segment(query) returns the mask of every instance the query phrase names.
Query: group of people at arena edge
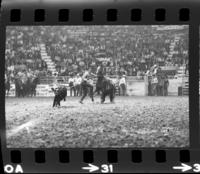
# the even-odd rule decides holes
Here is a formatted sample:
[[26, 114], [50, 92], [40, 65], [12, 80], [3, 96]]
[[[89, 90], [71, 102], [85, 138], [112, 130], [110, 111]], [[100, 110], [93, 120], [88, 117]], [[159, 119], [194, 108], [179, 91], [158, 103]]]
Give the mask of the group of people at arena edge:
[[[83, 91], [81, 87], [82, 79], [82, 77], [84, 73], [72, 73], [69, 78], [68, 81], [69, 86], [70, 90], [70, 96], [82, 96], [82, 91]], [[122, 75], [117, 77], [115, 84], [116, 86], [116, 90], [118, 90], [118, 95], [124, 96], [127, 95], [127, 84], [126, 77], [125, 73]], [[104, 72], [104, 71], [102, 71], [102, 65], [101, 65], [97, 67], [97, 71], [99, 71], [101, 68], [101, 72], [105, 73], [96, 73], [100, 75], [98, 76], [96, 74], [92, 73], [91, 69], [89, 69], [89, 73], [88, 78], [83, 77], [86, 81], [86, 78], [89, 85], [94, 87], [95, 83], [96, 83], [95, 78], [103, 76], [103, 75], [104, 74], [108, 74]], [[85, 75], [88, 74], [88, 69], [86, 72], [85, 70]], [[108, 79], [108, 75], [106, 75], [107, 77]], [[98, 93], [99, 95], [99, 92]]]
[[[121, 95], [127, 95], [126, 88], [127, 90], [126, 76], [124, 73], [118, 81], [118, 86], [115, 85], [111, 79], [107, 76], [101, 63], [97, 68], [96, 74], [92, 72], [90, 68], [86, 70], [81, 74], [79, 73], [75, 75], [71, 75], [68, 81], [69, 86], [70, 90], [70, 95], [71, 97], [73, 92], [74, 96], [81, 96], [80, 102], [82, 105], [86, 96], [89, 95], [92, 101], [94, 101], [94, 95], [97, 93], [101, 95], [101, 103], [105, 102], [105, 97], [108, 96], [110, 97], [110, 101], [113, 103], [116, 92], [117, 87]], [[168, 91], [169, 81], [167, 75], [161, 70], [160, 66], [156, 64], [146, 72], [146, 76], [148, 81], [148, 96], [168, 96]], [[39, 82], [39, 78], [35, 75], [29, 73], [23, 72], [18, 72], [15, 77], [15, 83], [16, 97], [35, 96], [36, 94], [36, 87]], [[59, 101], [64, 100], [67, 95], [67, 88], [65, 89], [58, 88], [53, 90], [55, 94], [55, 106], [57, 100]], [[6, 79], [6, 89], [9, 88], [9, 77], [6, 76], [5, 81]], [[93, 79], [97, 79], [96, 83]], [[60, 105], [60, 101], [56, 104]]]
[[9, 95], [9, 92], [11, 87], [11, 83], [14, 83], [15, 85], [15, 96], [18, 97], [27, 97], [32, 96], [30, 97], [36, 96], [36, 89], [37, 85], [39, 82], [39, 78], [36, 73], [23, 69], [25, 70], [22, 70], [17, 72], [16, 71], [14, 75], [8, 74], [10, 73], [5, 73], [5, 87], [6, 95]]
[[152, 66], [150, 70], [146, 72], [146, 75], [148, 83], [148, 96], [167, 96], [168, 94], [169, 81], [168, 78], [167, 74], [163, 72], [159, 66], [160, 65], [154, 64], [156, 65]]

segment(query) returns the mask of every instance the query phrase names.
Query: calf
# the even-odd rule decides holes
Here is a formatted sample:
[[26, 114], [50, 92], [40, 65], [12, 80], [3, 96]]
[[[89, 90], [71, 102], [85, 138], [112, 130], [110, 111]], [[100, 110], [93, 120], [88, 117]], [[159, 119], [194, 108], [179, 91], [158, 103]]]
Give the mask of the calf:
[[56, 106], [60, 106], [60, 101], [64, 100], [65, 102], [66, 100], [67, 92], [67, 88], [65, 87], [60, 87], [57, 89], [52, 88], [53, 92], [54, 90], [55, 95], [53, 103], [53, 107]]

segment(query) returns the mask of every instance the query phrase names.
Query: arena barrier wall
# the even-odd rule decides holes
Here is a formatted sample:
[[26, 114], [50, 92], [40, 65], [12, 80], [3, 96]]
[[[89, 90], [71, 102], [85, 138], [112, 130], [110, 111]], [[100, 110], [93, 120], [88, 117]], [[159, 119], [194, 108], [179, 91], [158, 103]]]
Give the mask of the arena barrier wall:
[[139, 79], [136, 77], [127, 77], [127, 95], [130, 96], [144, 96], [146, 95], [145, 80], [143, 79]]
[[[126, 78], [127, 84], [127, 95], [130, 96], [147, 96], [148, 92], [148, 82], [146, 77], [143, 79], [139, 78], [135, 76], [130, 76]], [[36, 92], [36, 96], [39, 97], [53, 97], [54, 95], [54, 94], [51, 88], [54, 87], [54, 88], [58, 86], [63, 86], [67, 87], [67, 96], [70, 96], [70, 92], [69, 88], [68, 83], [60, 83], [56, 85], [52, 83], [50, 84], [48, 84], [44, 83], [46, 84], [41, 84], [37, 85]], [[168, 91], [169, 95], [178, 96], [178, 87], [183, 86], [185, 91], [188, 91], [188, 85], [184, 86], [182, 78], [177, 78], [175, 79], [169, 79], [169, 86]], [[11, 84], [11, 88], [9, 94], [9, 96], [15, 96], [15, 84]], [[111, 78], [114, 83], [116, 82], [116, 78]]]

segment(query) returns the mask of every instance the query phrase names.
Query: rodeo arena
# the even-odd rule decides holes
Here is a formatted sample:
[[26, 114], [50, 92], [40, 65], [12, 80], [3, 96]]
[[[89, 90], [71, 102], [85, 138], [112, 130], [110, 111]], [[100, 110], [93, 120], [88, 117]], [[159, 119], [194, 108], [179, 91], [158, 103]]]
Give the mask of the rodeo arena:
[[58, 147], [71, 148], [78, 147], [82, 148], [109, 147], [185, 147], [189, 146], [189, 89], [188, 79], [189, 75], [188, 54], [189, 34], [188, 26], [165, 26], [148, 26], [8, 26], [6, 32], [5, 75], [5, 97], [7, 146], [14, 148], [39, 148]]

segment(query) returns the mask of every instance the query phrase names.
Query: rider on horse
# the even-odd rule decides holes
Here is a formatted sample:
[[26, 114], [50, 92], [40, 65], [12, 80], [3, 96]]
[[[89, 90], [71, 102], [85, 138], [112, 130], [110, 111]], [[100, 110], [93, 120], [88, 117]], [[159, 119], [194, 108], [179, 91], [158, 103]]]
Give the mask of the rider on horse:
[[97, 77], [96, 88], [95, 92], [99, 92], [101, 87], [101, 83], [104, 78], [104, 69], [102, 64], [100, 64], [97, 68], [97, 73], [96, 71]]
[[102, 80], [102, 79], [104, 76], [103, 67], [101, 63], [97, 68], [97, 72], [96, 72], [98, 79]]
[[101, 65], [99, 66], [98, 66], [97, 70], [96, 74], [97, 72], [97, 79], [96, 88], [95, 92], [101, 92], [101, 103], [104, 103], [105, 99], [105, 98], [108, 94], [110, 96], [110, 100], [112, 103], [115, 95], [115, 87], [112, 81], [112, 80], [107, 77], [103, 76], [105, 75], [104, 70], [102, 65]]

